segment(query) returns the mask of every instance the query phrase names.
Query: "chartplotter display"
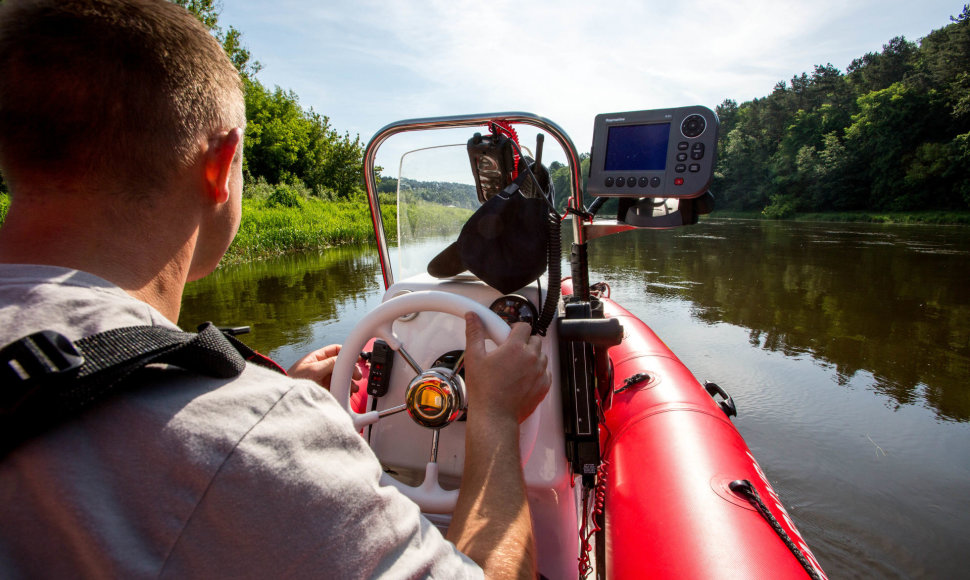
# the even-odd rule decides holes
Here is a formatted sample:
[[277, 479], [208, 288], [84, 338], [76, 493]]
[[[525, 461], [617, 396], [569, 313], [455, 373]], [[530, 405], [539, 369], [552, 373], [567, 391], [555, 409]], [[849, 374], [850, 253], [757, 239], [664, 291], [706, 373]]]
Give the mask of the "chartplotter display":
[[713, 175], [719, 124], [716, 114], [704, 106], [687, 107], [604, 114], [597, 115], [594, 126], [590, 171], [586, 194], [597, 196], [630, 197], [687, 198], [700, 196], [707, 191]]

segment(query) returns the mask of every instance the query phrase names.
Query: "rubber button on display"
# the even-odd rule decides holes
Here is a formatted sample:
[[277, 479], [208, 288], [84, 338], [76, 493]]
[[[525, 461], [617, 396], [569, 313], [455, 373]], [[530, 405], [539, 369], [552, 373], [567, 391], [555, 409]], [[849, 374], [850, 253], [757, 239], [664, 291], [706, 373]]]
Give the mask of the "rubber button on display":
[[684, 136], [688, 138], [692, 138], [700, 136], [704, 131], [706, 127], [706, 120], [700, 115], [695, 114], [687, 117], [683, 122], [681, 126], [681, 131]]

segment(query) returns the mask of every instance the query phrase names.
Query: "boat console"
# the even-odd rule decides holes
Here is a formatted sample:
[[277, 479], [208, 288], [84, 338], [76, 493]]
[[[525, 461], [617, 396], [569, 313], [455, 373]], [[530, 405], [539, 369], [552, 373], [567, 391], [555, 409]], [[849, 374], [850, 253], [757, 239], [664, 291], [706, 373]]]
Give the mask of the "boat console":
[[[485, 325], [491, 347], [507, 339], [511, 322], [531, 322], [549, 362], [553, 385], [548, 395], [520, 428], [520, 451], [537, 544], [540, 573], [547, 578], [576, 578], [594, 569], [598, 578], [724, 576], [723, 560], [741, 559], [740, 575], [770, 569], [772, 577], [824, 576], [729, 418], [734, 402], [713, 400], [725, 391], [703, 387], [650, 329], [588, 282], [587, 240], [636, 228], [664, 228], [693, 223], [706, 204], [714, 167], [718, 127], [717, 115], [703, 106], [599, 115], [595, 121], [588, 194], [622, 198], [616, 220], [591, 220], [602, 201], [584, 205], [579, 155], [567, 134], [552, 121], [522, 112], [400, 121], [378, 131], [365, 152], [365, 174], [386, 292], [382, 304], [361, 320], [345, 341], [334, 370], [331, 390], [384, 466], [383, 482], [413, 499], [436, 525], [446, 531], [456, 502], [464, 461], [467, 389], [462, 370], [465, 312], [476, 312]], [[482, 281], [489, 278], [459, 250], [466, 226], [448, 227], [448, 216], [468, 217], [518, 195], [549, 201], [550, 235], [558, 238], [559, 218], [572, 217], [571, 279], [561, 280], [559, 243], [548, 245], [549, 276], [503, 292]], [[377, 149], [399, 134], [462, 130], [468, 142], [454, 144], [456, 166], [464, 166], [466, 181], [446, 191], [446, 180], [404, 175], [414, 151], [446, 153], [447, 147], [418, 146], [402, 155], [397, 183], [397, 262], [383, 220], [375, 176]], [[570, 176], [569, 211], [559, 217], [541, 162], [543, 137], [531, 152], [520, 142], [514, 126], [535, 129], [557, 141]], [[775, 531], [734, 488], [759, 490], [790, 541], [782, 544]], [[444, 269], [427, 267], [444, 256], [452, 261]], [[352, 382], [355, 365], [359, 365], [365, 379]], [[717, 543], [703, 537], [706, 528], [718, 535]], [[799, 560], [786, 547], [790, 542], [802, 554]], [[359, 352], [369, 353], [369, 363], [357, 362]], [[706, 513], [689, 516], [699, 505]]]

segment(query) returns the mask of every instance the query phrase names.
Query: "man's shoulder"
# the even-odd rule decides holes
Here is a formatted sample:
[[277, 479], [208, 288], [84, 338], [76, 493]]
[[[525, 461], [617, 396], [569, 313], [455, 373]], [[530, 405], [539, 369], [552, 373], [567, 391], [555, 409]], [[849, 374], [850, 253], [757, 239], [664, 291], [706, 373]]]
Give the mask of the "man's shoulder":
[[[131, 376], [120, 389], [121, 396], [113, 396], [84, 415], [91, 420], [69, 421], [67, 432], [84, 424], [85, 435], [121, 448], [123, 443], [137, 444], [148, 429], [160, 429], [154, 436], [164, 439], [173, 451], [172, 456], [178, 456], [177, 449], [204, 451], [210, 457], [200, 458], [203, 462], [220, 461], [250, 429], [264, 419], [287, 393], [294, 388], [306, 391], [304, 397], [310, 406], [319, 405], [328, 394], [314, 391], [313, 385], [301, 385], [276, 372], [248, 363], [239, 376], [221, 379], [165, 365], [152, 365]], [[0, 347], [41, 330], [52, 330], [74, 340], [121, 327], [158, 327], [174, 330], [179, 329], [149, 305], [133, 297], [109, 282], [85, 272], [50, 266], [0, 264]], [[132, 432], [119, 440], [111, 425]], [[145, 442], [153, 445], [151, 436]], [[306, 412], [305, 408], [290, 410]], [[109, 432], [101, 432], [107, 425]]]
[[54, 330], [73, 340], [113, 328], [141, 325], [165, 326], [173, 329], [177, 327], [149, 305], [133, 297], [112, 283], [87, 272], [53, 266], [16, 264], [0, 264], [0, 346], [41, 330]]

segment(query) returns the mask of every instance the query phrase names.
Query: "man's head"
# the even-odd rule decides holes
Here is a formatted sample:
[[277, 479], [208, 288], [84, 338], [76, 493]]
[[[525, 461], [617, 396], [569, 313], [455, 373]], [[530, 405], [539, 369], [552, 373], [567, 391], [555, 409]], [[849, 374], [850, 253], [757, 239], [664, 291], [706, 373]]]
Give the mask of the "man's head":
[[196, 19], [180, 7], [164, 0], [7, 0], [0, 8], [0, 164], [15, 196], [19, 182], [43, 180], [55, 187], [78, 185], [137, 196], [165, 187], [177, 172], [193, 164], [208, 137], [246, 124], [239, 76], [217, 42]]

